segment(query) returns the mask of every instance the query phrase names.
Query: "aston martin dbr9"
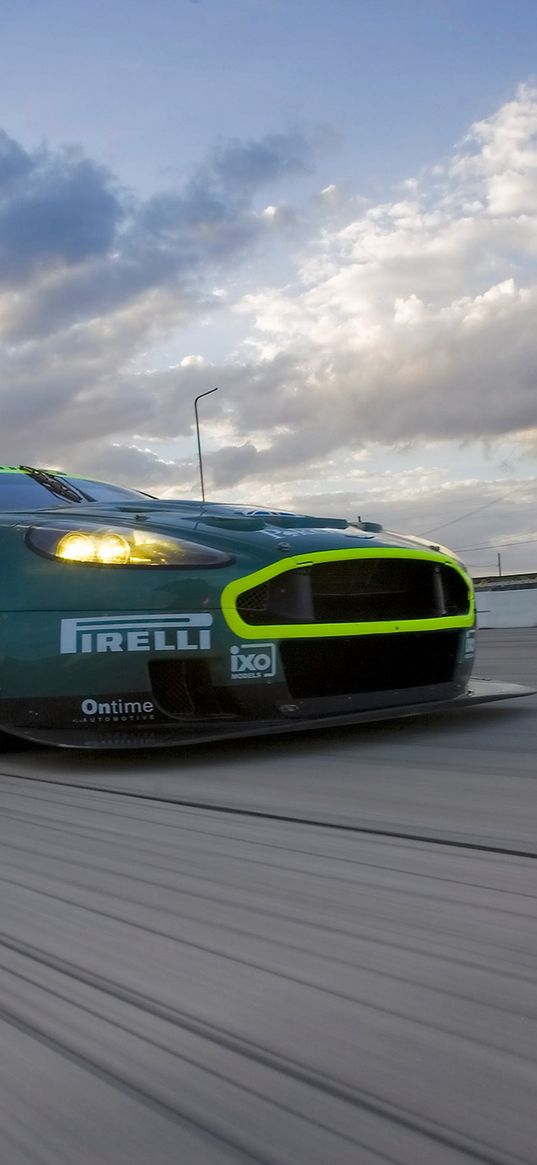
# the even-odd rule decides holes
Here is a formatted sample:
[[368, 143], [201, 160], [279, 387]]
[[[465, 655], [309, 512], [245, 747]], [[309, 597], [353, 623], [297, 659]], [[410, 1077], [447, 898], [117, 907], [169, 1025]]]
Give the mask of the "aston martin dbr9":
[[398, 717], [526, 694], [530, 689], [480, 680], [470, 684], [475, 645], [475, 608], [472, 581], [460, 560], [444, 548], [359, 523], [261, 509], [152, 498], [142, 492], [27, 466], [0, 468], [0, 730], [39, 742], [87, 748], [156, 746]]

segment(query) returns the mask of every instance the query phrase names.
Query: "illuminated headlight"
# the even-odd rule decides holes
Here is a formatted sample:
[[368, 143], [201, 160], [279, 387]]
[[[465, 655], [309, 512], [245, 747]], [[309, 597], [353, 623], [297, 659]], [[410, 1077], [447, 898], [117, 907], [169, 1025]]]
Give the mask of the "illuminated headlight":
[[200, 567], [223, 566], [231, 561], [230, 556], [217, 549], [185, 540], [138, 529], [118, 527], [98, 527], [82, 524], [76, 527], [34, 527], [27, 532], [26, 541], [32, 550], [40, 554], [63, 562], [96, 566], [163, 567]]

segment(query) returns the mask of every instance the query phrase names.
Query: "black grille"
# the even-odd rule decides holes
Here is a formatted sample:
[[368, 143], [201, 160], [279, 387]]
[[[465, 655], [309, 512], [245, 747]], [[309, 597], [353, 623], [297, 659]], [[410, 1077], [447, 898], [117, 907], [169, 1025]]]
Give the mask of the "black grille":
[[305, 699], [316, 697], [358, 694], [426, 686], [449, 682], [453, 679], [457, 661], [459, 642], [459, 631], [442, 631], [298, 640], [285, 640], [279, 645], [288, 688], [292, 697]]
[[310, 567], [283, 572], [267, 583], [244, 592], [237, 599], [237, 609], [244, 621], [250, 625], [274, 624], [384, 621], [462, 615], [469, 612], [470, 593], [460, 573], [445, 564], [420, 559], [384, 558], [366, 557], [315, 564]]
[[166, 714], [183, 719], [222, 716], [222, 709], [219, 703], [216, 691], [212, 684], [208, 664], [203, 661], [189, 660], [163, 660], [150, 663], [149, 668], [152, 690], [155, 702]]
[[267, 583], [263, 583], [256, 587], [252, 588], [240, 596], [241, 611], [255, 611], [266, 612], [268, 606], [269, 592], [269, 587]]

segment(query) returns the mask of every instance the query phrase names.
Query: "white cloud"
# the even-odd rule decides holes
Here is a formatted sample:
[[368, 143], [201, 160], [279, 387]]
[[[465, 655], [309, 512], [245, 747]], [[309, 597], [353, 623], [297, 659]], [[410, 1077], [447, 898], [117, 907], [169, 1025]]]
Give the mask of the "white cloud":
[[[270, 378], [270, 362], [278, 361], [268, 408], [255, 397], [237, 410], [237, 436], [243, 438], [260, 424], [291, 422], [290, 436], [271, 451], [274, 464], [297, 457], [296, 435], [300, 429], [305, 457], [309, 446], [315, 456], [366, 441], [407, 441], [448, 436], [461, 440], [491, 438], [524, 432], [534, 417], [537, 389], [533, 331], [537, 301], [537, 199], [529, 196], [537, 174], [537, 92], [525, 86], [514, 99], [487, 120], [475, 124], [461, 150], [437, 173], [404, 183], [411, 197], [368, 207], [334, 230], [325, 229], [310, 245], [297, 270], [298, 284], [248, 293], [239, 307], [253, 319], [249, 347], [264, 368], [265, 384]], [[257, 472], [264, 473], [271, 450], [257, 460]], [[282, 382], [282, 355], [286, 361], [285, 378]]]
[[195, 367], [200, 368], [208, 366], [208, 362], [202, 355], [196, 354], [192, 354], [184, 357], [180, 362], [180, 367]]
[[[345, 501], [344, 475], [356, 473], [355, 455], [370, 447], [416, 446], [431, 441], [511, 441], [527, 459], [536, 455], [537, 363], [534, 338], [537, 313], [537, 90], [523, 85], [513, 99], [472, 127], [461, 145], [427, 172], [403, 177], [394, 197], [376, 205], [346, 194], [341, 183], [329, 183], [299, 214], [274, 200], [271, 181], [307, 171], [312, 150], [294, 135], [220, 149], [180, 192], [164, 193], [144, 204], [127, 201], [114, 179], [77, 155], [35, 159], [11, 142], [6, 145], [8, 192], [31, 171], [36, 206], [45, 180], [58, 186], [57, 202], [71, 207], [87, 174], [84, 235], [76, 246], [66, 232], [26, 250], [23, 263], [9, 248], [9, 222], [25, 227], [34, 203], [26, 198], [23, 223], [12, 201], [6, 203], [4, 245], [12, 266], [6, 267], [0, 305], [0, 358], [5, 455], [19, 445], [27, 460], [63, 460], [67, 441], [73, 463], [117, 466], [121, 479], [169, 491], [171, 478], [186, 489], [193, 467], [163, 461], [147, 451], [150, 443], [192, 436], [192, 396], [219, 383], [221, 390], [206, 419], [207, 475], [222, 490], [300, 500], [297, 482], [322, 481], [320, 500]], [[220, 333], [244, 326], [244, 342], [219, 364], [211, 357], [209, 321], [217, 316]], [[276, 286], [270, 240], [277, 228], [287, 247], [284, 285]], [[426, 471], [419, 487], [437, 514], [450, 481], [434, 484]], [[174, 367], [161, 367], [154, 355], [173, 336]], [[386, 496], [393, 509], [408, 487], [400, 478]], [[488, 488], [468, 479], [461, 489], [479, 498]], [[96, 231], [99, 206], [107, 208], [107, 231]], [[293, 259], [288, 248], [301, 238], [302, 253]], [[117, 442], [107, 461], [102, 442]], [[269, 193], [266, 204], [255, 202], [262, 187]], [[181, 327], [190, 335], [180, 352]], [[306, 214], [312, 215], [307, 240]], [[514, 507], [527, 504], [515, 495]]]

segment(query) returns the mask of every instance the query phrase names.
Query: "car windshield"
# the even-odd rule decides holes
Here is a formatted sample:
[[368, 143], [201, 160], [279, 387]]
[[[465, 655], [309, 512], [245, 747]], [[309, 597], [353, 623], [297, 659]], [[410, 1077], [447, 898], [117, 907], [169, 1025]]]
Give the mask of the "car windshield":
[[[27, 472], [0, 472], [0, 505], [3, 510], [27, 510], [77, 504], [57, 495]], [[138, 491], [122, 487], [79, 478], [71, 479], [63, 474], [58, 476], [60, 480], [70, 485], [89, 501], [100, 502], [139, 502], [148, 496]]]
[[81, 492], [89, 500], [101, 502], [112, 501], [126, 501], [139, 502], [152, 496], [145, 493], [125, 487], [90, 480], [77, 477], [71, 478], [65, 475], [61, 475], [61, 479]]

